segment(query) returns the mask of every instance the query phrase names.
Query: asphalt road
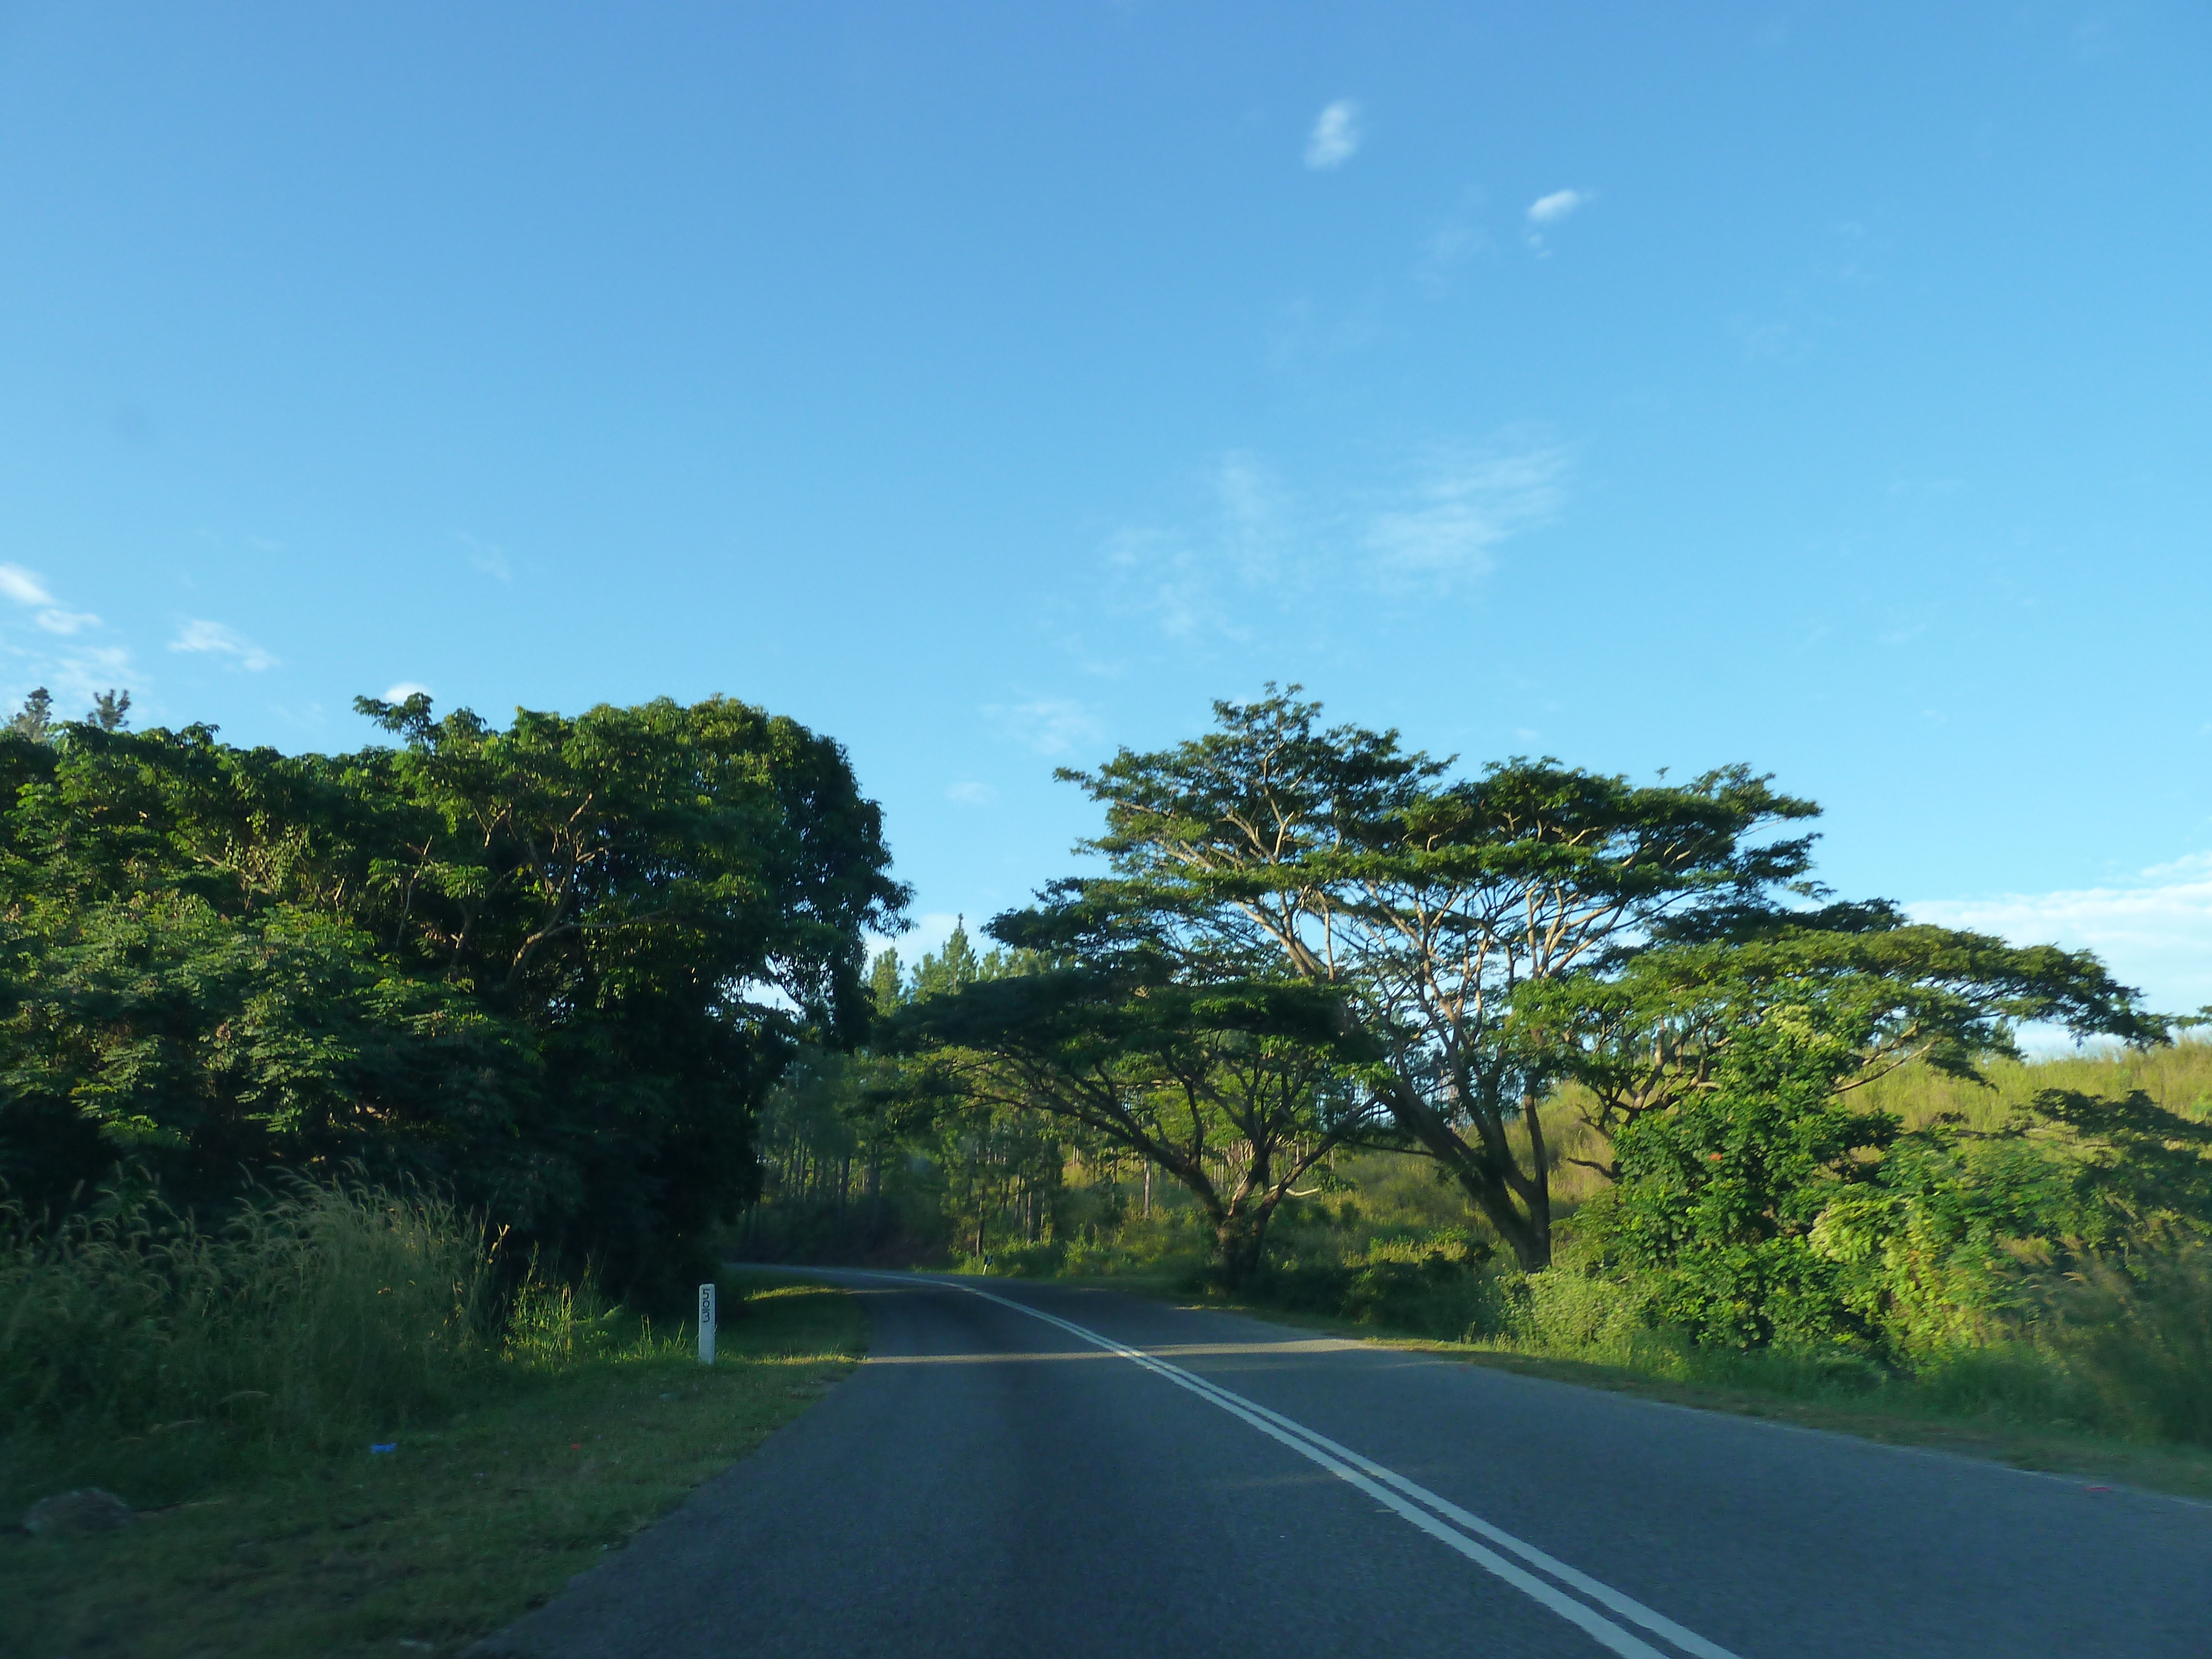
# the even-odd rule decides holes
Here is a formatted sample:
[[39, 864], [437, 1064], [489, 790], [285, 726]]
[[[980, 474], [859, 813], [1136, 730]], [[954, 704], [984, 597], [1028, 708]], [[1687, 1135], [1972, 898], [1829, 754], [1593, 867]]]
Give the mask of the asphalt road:
[[1352, 1345], [1242, 1317], [1047, 1285], [831, 1274], [866, 1299], [874, 1323], [869, 1361], [811, 1410], [660, 1524], [478, 1651], [541, 1659], [751, 1656], [1522, 1656], [1868, 1659], [1868, 1656], [2188, 1656], [2212, 1655], [2212, 1507], [1517, 1376], [1444, 1358]]

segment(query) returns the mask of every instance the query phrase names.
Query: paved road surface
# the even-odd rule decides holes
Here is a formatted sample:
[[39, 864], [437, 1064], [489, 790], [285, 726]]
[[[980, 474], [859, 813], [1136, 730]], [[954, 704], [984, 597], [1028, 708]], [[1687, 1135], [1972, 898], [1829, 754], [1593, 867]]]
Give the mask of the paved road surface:
[[754, 1455], [481, 1651], [539, 1659], [703, 1659], [703, 1656], [1390, 1656], [1869, 1659], [1869, 1656], [2187, 1656], [2212, 1655], [2212, 1507], [1680, 1407], [1334, 1340], [1237, 1316], [1052, 1285], [836, 1274], [867, 1303], [875, 1333], [868, 1363]]

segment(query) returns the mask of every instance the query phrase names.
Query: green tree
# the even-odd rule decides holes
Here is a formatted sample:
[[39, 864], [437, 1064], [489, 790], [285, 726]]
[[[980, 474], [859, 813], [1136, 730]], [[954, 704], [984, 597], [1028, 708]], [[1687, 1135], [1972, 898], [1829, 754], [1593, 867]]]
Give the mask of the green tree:
[[2212, 1128], [2163, 1111], [2140, 1093], [2116, 1102], [2049, 1091], [1995, 1133], [1976, 1133], [1944, 1120], [1908, 1133], [1893, 1115], [1858, 1107], [1848, 1085], [1867, 1066], [1868, 1010], [1851, 988], [1812, 981], [1774, 988], [1757, 1015], [1711, 1051], [1702, 1080], [1663, 1109], [1642, 1110], [1620, 1123], [1614, 1143], [1618, 1185], [1599, 1194], [1576, 1221], [1590, 1266], [1624, 1275], [1655, 1317], [1712, 1345], [1854, 1345], [1883, 1358], [1909, 1358], [2020, 1330], [2066, 1273], [2156, 1254], [2212, 1228]]
[[1784, 831], [1818, 810], [1739, 767], [1648, 787], [1543, 761], [1513, 760], [1453, 781], [1449, 763], [1401, 748], [1396, 732], [1318, 726], [1319, 707], [1274, 689], [1257, 702], [1216, 704], [1217, 730], [1163, 751], [1120, 753], [1094, 773], [1062, 772], [1106, 808], [1107, 830], [1091, 847], [1112, 859], [1110, 876], [1066, 884], [1060, 901], [1090, 907], [1100, 919], [1140, 912], [1259, 973], [1286, 973], [1333, 991], [1385, 1056], [1372, 1085], [1406, 1144], [1437, 1160], [1530, 1270], [1547, 1264], [1552, 1251], [1551, 1152], [1535, 1109], [1553, 1082], [1550, 1056], [1523, 1041], [1513, 1000], [1523, 987], [1632, 956], [1671, 927], [1718, 927], [1723, 919], [1802, 900], [1809, 840]]
[[8, 732], [35, 743], [46, 743], [55, 723], [52, 718], [52, 698], [47, 689], [41, 685], [28, 694], [21, 710], [9, 720], [5, 729]]
[[1856, 1066], [1856, 1043], [1815, 1006], [1776, 1006], [1718, 1055], [1708, 1087], [1686, 1094], [1669, 1112], [1641, 1115], [1621, 1127], [1615, 1144], [1620, 1184], [1596, 1200], [1586, 1224], [1610, 1263], [1637, 1277], [1655, 1315], [1709, 1344], [1744, 1346], [1875, 1338], [1878, 1331], [1846, 1293], [1843, 1266], [1812, 1242], [1819, 1218], [1841, 1189], [1877, 1179], [1879, 1156], [1898, 1135], [1895, 1119], [1856, 1110], [1836, 1094], [1835, 1080]]
[[1164, 939], [1102, 946], [1082, 915], [1006, 918], [1003, 938], [1030, 963], [1030, 972], [974, 979], [954, 994], [916, 998], [890, 1025], [889, 1041], [921, 1060], [901, 1082], [903, 1099], [933, 1115], [977, 1121], [977, 1113], [1017, 1125], [1039, 1116], [1061, 1122], [1089, 1146], [1132, 1152], [1189, 1190], [1212, 1231], [1218, 1267], [1227, 1283], [1239, 1283], [1258, 1265], [1267, 1225], [1279, 1203], [1334, 1150], [1372, 1126], [1353, 1074], [1375, 1053], [1363, 1034], [1346, 1024], [1334, 991], [1282, 977], [1262, 981], [1206, 972], [1204, 962], [1179, 956]]
[[2068, 1091], [2045, 1091], [1995, 1132], [1976, 1132], [1944, 1119], [1894, 1139], [1871, 1178], [1828, 1195], [1807, 1237], [1813, 1250], [1841, 1269], [1838, 1283], [1853, 1310], [1907, 1357], [2020, 1332], [2083, 1277], [2141, 1276], [2153, 1279], [2212, 1231], [2212, 1126], [2164, 1110], [2140, 1091], [2110, 1100]]
[[0, 744], [12, 793], [0, 833], [8, 971], [0, 1014], [0, 1165], [25, 1195], [52, 1202], [120, 1152], [143, 1156], [189, 1196], [228, 1191], [240, 1165], [353, 1161], [442, 1181], [545, 1243], [600, 1255], [620, 1273], [665, 1260], [752, 1190], [752, 1113], [801, 1038], [849, 1046], [866, 1030], [863, 931], [893, 925], [905, 891], [889, 878], [878, 808], [862, 798], [835, 744], [731, 701], [596, 708], [574, 719], [524, 711], [502, 732], [463, 710], [437, 720], [421, 700], [362, 705], [405, 744], [333, 757], [231, 748], [204, 726], [135, 733], [88, 721], [63, 727], [58, 744]]
[[[1624, 958], [1522, 987], [1511, 1012], [1523, 1049], [1541, 1055], [1553, 1075], [1583, 1085], [1588, 1122], [1607, 1148], [1626, 1126], [1712, 1089], [1730, 1049], [1755, 1036], [1768, 1019], [1816, 1005], [1827, 1030], [1848, 1034], [1850, 1063], [1836, 1065], [1831, 1084], [1847, 1094], [1905, 1065], [1920, 1063], [1952, 1076], [1977, 1079], [1990, 1057], [2018, 1058], [2013, 1032], [2022, 1023], [2057, 1024], [2078, 1036], [2103, 1036], [2139, 1044], [2166, 1042], [2166, 1022], [2138, 1009], [2136, 992], [2115, 982], [2093, 954], [2045, 946], [2017, 947], [1985, 935], [1911, 923], [1892, 906], [1878, 902], [1728, 919], [1720, 938], [1668, 938]], [[1611, 1155], [1578, 1161], [1613, 1179], [1620, 1173]]]

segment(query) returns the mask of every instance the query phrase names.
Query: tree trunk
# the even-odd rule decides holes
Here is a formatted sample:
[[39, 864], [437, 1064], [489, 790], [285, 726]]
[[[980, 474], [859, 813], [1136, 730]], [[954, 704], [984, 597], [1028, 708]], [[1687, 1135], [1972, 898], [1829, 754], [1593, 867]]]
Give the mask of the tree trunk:
[[[1548, 1172], [1539, 1158], [1534, 1176], [1522, 1182], [1528, 1189], [1523, 1205], [1504, 1172], [1493, 1167], [1495, 1156], [1487, 1143], [1471, 1146], [1401, 1080], [1391, 1100], [1394, 1116], [1450, 1174], [1513, 1251], [1518, 1266], [1524, 1273], [1541, 1271], [1552, 1265]], [[1502, 1157], [1511, 1158], [1510, 1146], [1505, 1146]]]
[[1267, 1215], [1264, 1211], [1258, 1214], [1234, 1210], [1216, 1217], [1217, 1259], [1221, 1279], [1225, 1287], [1233, 1289], [1245, 1282], [1259, 1265]]

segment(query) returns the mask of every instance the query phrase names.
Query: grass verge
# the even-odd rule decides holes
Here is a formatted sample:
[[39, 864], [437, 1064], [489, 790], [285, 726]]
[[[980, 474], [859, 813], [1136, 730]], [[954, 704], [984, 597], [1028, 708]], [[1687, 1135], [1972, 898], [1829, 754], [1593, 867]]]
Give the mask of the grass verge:
[[1872, 1403], [1864, 1397], [1815, 1398], [1657, 1376], [1626, 1367], [1403, 1334], [1384, 1328], [1228, 1297], [1194, 1299], [1179, 1275], [1128, 1273], [1100, 1277], [1064, 1276], [1048, 1281], [1073, 1287], [1123, 1291], [1185, 1307], [1241, 1313], [1273, 1323], [1396, 1348], [1424, 1352], [1514, 1373], [1862, 1437], [1882, 1443], [1944, 1451], [2096, 1484], [2121, 1485], [2212, 1501], [2212, 1453], [2191, 1447], [2077, 1435], [1993, 1415], [1962, 1416], [1910, 1401]]
[[[449, 1654], [538, 1604], [805, 1408], [856, 1363], [866, 1345], [860, 1306], [831, 1287], [726, 1276], [717, 1366], [709, 1370], [665, 1344], [580, 1361], [553, 1375], [488, 1377], [478, 1397], [437, 1427], [404, 1434], [395, 1452], [241, 1463], [196, 1492], [108, 1534], [70, 1539], [0, 1534], [0, 1606], [6, 1608], [7, 1651], [30, 1659], [295, 1659], [298, 1655]], [[34, 1498], [21, 1469], [0, 1469], [0, 1486], [16, 1515]]]

